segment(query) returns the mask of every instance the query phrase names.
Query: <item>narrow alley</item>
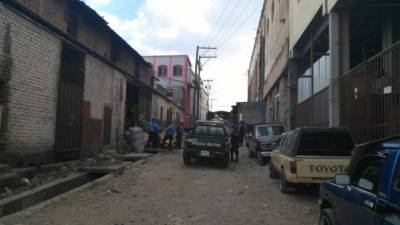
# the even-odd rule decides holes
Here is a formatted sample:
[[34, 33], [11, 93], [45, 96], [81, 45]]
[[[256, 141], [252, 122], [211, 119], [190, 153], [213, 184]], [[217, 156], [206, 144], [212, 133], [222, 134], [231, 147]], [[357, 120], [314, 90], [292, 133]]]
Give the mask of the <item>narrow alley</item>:
[[301, 194], [284, 195], [280, 193], [277, 181], [269, 179], [267, 167], [259, 167], [256, 161], [248, 157], [247, 150], [242, 148], [238, 164], [231, 163], [228, 169], [224, 169], [210, 161], [195, 161], [191, 167], [184, 167], [181, 151], [166, 152], [155, 155], [142, 164], [138, 164], [128, 169], [124, 175], [117, 177], [84, 191], [49, 205], [26, 210], [0, 220], [0, 225], [83, 225], [87, 224], [106, 225], [129, 225], [134, 224], [147, 225], [201, 225], [205, 224], [230, 225], [256, 224], [287, 225], [295, 224], [302, 225], [312, 225], [317, 224], [319, 211], [317, 201], [317, 191], [300, 190]]

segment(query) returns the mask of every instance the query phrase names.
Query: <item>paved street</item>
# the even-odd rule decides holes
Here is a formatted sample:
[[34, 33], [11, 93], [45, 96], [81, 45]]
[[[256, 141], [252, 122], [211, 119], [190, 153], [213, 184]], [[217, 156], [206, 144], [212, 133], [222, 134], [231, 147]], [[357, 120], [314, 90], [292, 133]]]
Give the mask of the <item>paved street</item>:
[[124, 174], [92, 188], [71, 196], [42, 209], [28, 210], [4, 221], [4, 225], [118, 225], [145, 224], [152, 225], [156, 224], [165, 225], [205, 225], [209, 224], [228, 225], [244, 225], [259, 224], [282, 225], [312, 225], [317, 224], [318, 216], [317, 195], [316, 191], [301, 191], [288, 195], [280, 194], [277, 182], [268, 178], [267, 167], [259, 167], [255, 160], [247, 158], [247, 150], [242, 149], [239, 164], [231, 164], [229, 169], [223, 169], [212, 163], [204, 161], [196, 162], [190, 167], [185, 167], [182, 162], [181, 151], [166, 152], [155, 155], [144, 164], [133, 166]]

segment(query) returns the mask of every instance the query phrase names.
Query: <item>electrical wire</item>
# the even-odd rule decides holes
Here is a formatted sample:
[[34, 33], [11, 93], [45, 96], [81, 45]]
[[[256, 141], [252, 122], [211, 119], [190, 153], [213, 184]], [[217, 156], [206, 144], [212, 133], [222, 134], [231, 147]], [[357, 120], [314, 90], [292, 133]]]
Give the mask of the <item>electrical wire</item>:
[[[241, 27], [247, 23], [252, 17], [255, 13], [260, 7], [260, 5], [256, 5], [258, 6], [249, 14], [247, 18], [245, 18], [241, 24], [227, 36], [226, 37], [223, 41], [219, 43], [219, 49], [220, 49], [228, 43], [228, 42], [233, 36], [234, 35], [239, 31]], [[262, 3], [261, 5], [262, 7], [263, 1], [260, 2]]]
[[221, 20], [224, 14], [224, 13], [228, 7], [228, 4], [230, 0], [225, 0], [225, 5], [224, 5], [222, 10], [218, 17], [218, 18], [215, 22], [212, 28], [208, 37], [207, 36], [207, 40], [206, 43], [210, 43], [208, 41], [212, 35], [215, 30], [217, 26]]
[[249, 9], [251, 10], [250, 6], [255, 5], [251, 3], [255, 3], [254, 2], [258, 5], [256, 1], [254, 0], [250, 0], [248, 3], [235, 18], [234, 17], [232, 21], [229, 25], [229, 29], [223, 34], [222, 35], [219, 39], [220, 40], [216, 40], [215, 44], [218, 45], [218, 43], [219, 43], [226, 38], [227, 34], [228, 36], [236, 26], [239, 22], [240, 23], [242, 18], [244, 18], [249, 10]]
[[229, 11], [228, 15], [225, 19], [222, 25], [221, 24], [221, 29], [217, 30], [217, 32], [214, 37], [210, 40], [210, 46], [219, 35], [229, 20], [232, 15], [236, 10], [235, 10], [238, 6], [240, 2], [240, 0], [237, 0], [232, 8], [233, 9]]

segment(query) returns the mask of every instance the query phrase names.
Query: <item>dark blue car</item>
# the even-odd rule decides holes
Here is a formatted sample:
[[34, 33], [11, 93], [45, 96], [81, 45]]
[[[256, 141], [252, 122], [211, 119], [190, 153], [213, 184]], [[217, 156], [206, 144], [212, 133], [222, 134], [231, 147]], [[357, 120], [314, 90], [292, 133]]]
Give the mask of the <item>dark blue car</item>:
[[358, 147], [355, 151], [350, 165], [348, 174], [342, 175], [336, 175], [334, 180], [321, 184], [320, 195], [320, 207], [321, 211], [320, 220], [320, 225], [400, 225], [400, 137], [397, 137], [377, 142], [371, 143]]

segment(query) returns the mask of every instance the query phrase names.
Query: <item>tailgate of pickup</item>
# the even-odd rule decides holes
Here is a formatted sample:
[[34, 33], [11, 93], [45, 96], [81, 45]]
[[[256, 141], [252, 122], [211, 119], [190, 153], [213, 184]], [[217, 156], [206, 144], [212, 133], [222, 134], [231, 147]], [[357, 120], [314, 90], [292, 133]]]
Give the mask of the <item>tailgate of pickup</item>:
[[334, 156], [336, 157], [296, 157], [296, 161], [297, 177], [310, 178], [327, 178], [325, 179], [333, 178], [337, 174], [342, 174], [347, 172], [350, 161], [350, 157], [340, 157]]

